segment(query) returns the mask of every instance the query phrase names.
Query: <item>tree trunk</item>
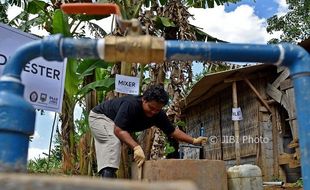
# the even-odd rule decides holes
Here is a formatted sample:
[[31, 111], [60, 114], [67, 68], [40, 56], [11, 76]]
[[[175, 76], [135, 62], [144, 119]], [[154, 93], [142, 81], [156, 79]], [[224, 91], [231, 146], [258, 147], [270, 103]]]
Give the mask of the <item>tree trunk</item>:
[[61, 132], [62, 152], [62, 166], [63, 172], [67, 174], [71, 174], [75, 172], [74, 164], [75, 164], [77, 156], [76, 153], [75, 139], [74, 130], [73, 115], [74, 105], [65, 92], [64, 95], [64, 103], [62, 109], [62, 113], [60, 116], [62, 122], [61, 127]]
[[[80, 174], [83, 175], [87, 175], [92, 176], [95, 171], [93, 171], [93, 164], [96, 158], [95, 155], [93, 138], [89, 129], [81, 138], [79, 144], [79, 161], [80, 159], [79, 166]], [[97, 105], [96, 91], [92, 91], [85, 96], [86, 108], [86, 112], [89, 113], [91, 109]], [[94, 81], [95, 81], [95, 69], [93, 73], [93, 74], [89, 76], [86, 76], [84, 82], [84, 86]]]
[[81, 175], [88, 175], [89, 169], [88, 167], [90, 166], [91, 158], [92, 158], [90, 152], [91, 154], [91, 143], [92, 137], [90, 132], [86, 132], [80, 139], [78, 147], [79, 151], [79, 171]]
[[142, 132], [140, 136], [138, 138], [139, 143], [144, 151], [145, 152], [146, 160], [149, 160], [151, 157], [151, 149], [153, 144], [154, 136], [156, 129], [157, 128], [153, 127], [151, 128], [146, 130]]

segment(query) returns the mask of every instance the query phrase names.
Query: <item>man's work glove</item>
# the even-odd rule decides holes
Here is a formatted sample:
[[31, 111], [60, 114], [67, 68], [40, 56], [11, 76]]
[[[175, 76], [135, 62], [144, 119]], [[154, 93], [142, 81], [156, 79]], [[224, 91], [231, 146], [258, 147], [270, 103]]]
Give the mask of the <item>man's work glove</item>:
[[203, 137], [201, 136], [197, 138], [193, 138], [193, 143], [191, 144], [197, 145], [201, 145], [202, 143], [206, 143], [208, 139], [208, 137]]
[[140, 147], [142, 146], [137, 145], [139, 146], [134, 147], [134, 159], [138, 166], [139, 167], [141, 167], [143, 164], [145, 160], [145, 156], [142, 148]]

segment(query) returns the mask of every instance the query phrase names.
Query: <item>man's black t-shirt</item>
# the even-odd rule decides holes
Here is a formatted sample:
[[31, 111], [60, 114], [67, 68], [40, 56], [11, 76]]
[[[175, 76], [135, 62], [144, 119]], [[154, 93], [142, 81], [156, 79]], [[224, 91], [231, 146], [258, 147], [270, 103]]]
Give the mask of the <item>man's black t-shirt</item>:
[[150, 127], [155, 126], [161, 129], [165, 134], [170, 135], [175, 129], [171, 124], [168, 119], [164, 111], [162, 110], [156, 115], [152, 117], [146, 117], [143, 110], [142, 105], [142, 96], [133, 96], [129, 95], [118, 98], [106, 101], [98, 105], [92, 109], [93, 112], [106, 115], [108, 117], [120, 128], [129, 132], [134, 132], [141, 131]]

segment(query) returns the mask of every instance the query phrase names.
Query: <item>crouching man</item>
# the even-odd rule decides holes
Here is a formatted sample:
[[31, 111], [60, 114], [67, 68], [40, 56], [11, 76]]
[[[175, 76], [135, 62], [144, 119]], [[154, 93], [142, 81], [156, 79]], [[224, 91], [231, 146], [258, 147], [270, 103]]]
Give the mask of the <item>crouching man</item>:
[[168, 102], [169, 97], [167, 93], [161, 85], [151, 85], [143, 94], [143, 96], [134, 96], [130, 95], [106, 101], [98, 105], [92, 109], [89, 115], [89, 122], [90, 128], [95, 140], [95, 145], [98, 169], [100, 176], [110, 178], [116, 178], [116, 172], [119, 167], [121, 154], [121, 143], [126, 143], [134, 152], [134, 159], [138, 166], [141, 167], [145, 160], [145, 156], [141, 147], [133, 138], [130, 133], [144, 130], [149, 128], [155, 126], [162, 130], [165, 134], [174, 138], [179, 141], [198, 145], [207, 140], [206, 137], [193, 138], [182, 131], [172, 126], [166, 114], [162, 109]]

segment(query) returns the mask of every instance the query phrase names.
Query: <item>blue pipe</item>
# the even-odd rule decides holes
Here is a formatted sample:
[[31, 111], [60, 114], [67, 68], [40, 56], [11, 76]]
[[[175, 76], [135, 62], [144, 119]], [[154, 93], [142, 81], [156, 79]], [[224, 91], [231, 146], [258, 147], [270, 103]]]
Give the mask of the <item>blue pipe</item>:
[[251, 62], [277, 62], [279, 58], [280, 51], [277, 45], [264, 45], [242, 44], [221, 43], [203, 42], [177, 41], [166, 41], [166, 60], [177, 60], [190, 61], [194, 60], [199, 61], [228, 61]]
[[69, 38], [64, 38], [60, 35], [55, 35], [41, 40], [32, 42], [23, 46], [18, 49], [5, 66], [2, 77], [0, 79], [0, 160], [0, 172], [24, 172], [26, 171], [29, 142], [29, 136], [34, 133], [35, 117], [35, 110], [32, 105], [23, 99], [24, 89], [24, 85], [20, 82], [20, 77], [22, 70], [26, 63], [35, 58], [41, 56], [47, 60], [52, 61], [60, 61], [67, 57], [99, 58], [97, 47], [98, 40], [84, 39], [76, 40]]
[[[308, 52], [299, 46], [291, 44], [286, 43], [274, 45], [264, 45], [242, 44], [223, 43], [201, 42], [179, 41], [165, 41], [165, 47], [166, 51], [165, 58], [166, 60], [193, 61], [193, 60], [200, 61], [215, 61], [258, 62], [269, 64], [280, 65], [287, 66], [290, 70], [291, 76], [302, 73], [310, 72], [309, 56]], [[297, 65], [296, 62], [300, 62]]]
[[1, 81], [0, 84], [0, 127], [0, 172], [13, 171], [26, 171], [27, 156], [29, 143], [29, 136], [33, 134], [34, 129], [35, 115], [35, 111], [33, 107], [27, 102], [23, 98], [24, 86], [20, 82], [14, 81]]
[[166, 41], [166, 51], [165, 60], [182, 60], [187, 61], [191, 60], [206, 61], [227, 61], [250, 62], [263, 62], [269, 64], [282, 65], [288, 67], [294, 84], [295, 100], [296, 106], [297, 118], [301, 156], [301, 164], [304, 189], [310, 189], [310, 108], [310, 54], [302, 48], [293, 44], [263, 45], [239, 44], [192, 42]]
[[[20, 76], [22, 69], [27, 62], [36, 57], [42, 56], [44, 58], [51, 61], [53, 60], [60, 61], [67, 57], [76, 57], [99, 58], [97, 47], [97, 40], [76, 40], [68, 38], [64, 39], [59, 35], [55, 35], [42, 40], [42, 41], [30, 43], [17, 50], [16, 54], [11, 59], [4, 69], [3, 75], [0, 80], [0, 121], [2, 124], [0, 128], [1, 139], [5, 139], [11, 143], [7, 144], [0, 140], [0, 170], [18, 171], [25, 168], [25, 161], [27, 158], [28, 139], [30, 134], [34, 131], [34, 125], [35, 115], [32, 107], [20, 100], [23, 93], [23, 87], [20, 81]], [[310, 117], [306, 117], [310, 110], [310, 91], [309, 87], [310, 83], [310, 58], [308, 53], [303, 49], [298, 46], [289, 44], [271, 45], [229, 44], [214, 43], [194, 42], [166, 41], [166, 52], [164, 59], [168, 60], [201, 61], [228, 61], [251, 62], [263, 62], [271, 64], [282, 65], [287, 66], [290, 70], [291, 75], [293, 79], [296, 99], [296, 105], [299, 129], [302, 167], [302, 171], [305, 189], [310, 189], [310, 181], [309, 179], [310, 171], [309, 165], [310, 155], [307, 151], [310, 150], [310, 142], [306, 142], [310, 135]], [[20, 144], [27, 144], [20, 150], [8, 144], [15, 144], [12, 142], [17, 142]], [[7, 102], [16, 102], [20, 105], [11, 105]], [[12, 100], [9, 96], [17, 96], [16, 100]], [[16, 166], [17, 165], [22, 165], [22, 167]]]
[[79, 39], [79, 40], [71, 38], [64, 38], [59, 34], [57, 35], [53, 35], [43, 39], [26, 44], [18, 49], [14, 55], [5, 67], [3, 72], [3, 76], [10, 76], [20, 80], [20, 76], [23, 68], [26, 63], [33, 59], [38, 57], [42, 57], [49, 61], [63, 61], [64, 57], [81, 58], [99, 58], [97, 48], [97, 44], [98, 40], [90, 39]]

